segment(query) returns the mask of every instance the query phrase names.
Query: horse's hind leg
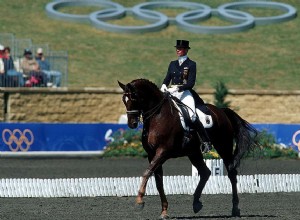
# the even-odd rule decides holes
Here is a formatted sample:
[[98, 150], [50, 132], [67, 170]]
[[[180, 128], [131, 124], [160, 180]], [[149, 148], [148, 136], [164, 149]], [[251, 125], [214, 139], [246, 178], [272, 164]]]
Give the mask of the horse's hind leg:
[[233, 203], [232, 212], [232, 216], [239, 217], [240, 217], [240, 210], [238, 206], [239, 206], [239, 201], [237, 187], [237, 170], [234, 168], [229, 169], [229, 164], [224, 161], [226, 168], [228, 172], [228, 177], [230, 180], [232, 187], [232, 205]]
[[203, 157], [196, 154], [189, 156], [189, 158], [191, 162], [197, 169], [200, 176], [200, 180], [198, 184], [194, 193], [193, 208], [193, 210], [196, 214], [197, 213], [202, 209], [202, 204], [200, 200], [201, 195], [206, 183], [208, 180], [211, 174], [211, 172], [204, 162]]

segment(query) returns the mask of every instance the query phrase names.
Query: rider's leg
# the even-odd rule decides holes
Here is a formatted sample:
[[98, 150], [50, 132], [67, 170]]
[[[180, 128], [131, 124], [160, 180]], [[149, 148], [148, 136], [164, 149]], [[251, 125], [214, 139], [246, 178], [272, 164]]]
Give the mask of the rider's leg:
[[203, 125], [200, 121], [199, 118], [195, 118], [197, 119], [194, 122], [194, 124], [202, 140], [203, 144], [202, 152], [205, 153], [209, 152], [212, 148], [212, 143], [211, 145], [210, 139]]
[[205, 153], [211, 150], [212, 148], [210, 140], [206, 131], [203, 125], [197, 117], [195, 111], [195, 103], [191, 93], [187, 90], [185, 91], [184, 91], [181, 97], [181, 101], [190, 108], [188, 108], [188, 109], [191, 119], [192, 117], [193, 124], [198, 132], [203, 142], [203, 152]]
[[196, 118], [195, 105], [195, 103], [191, 93], [189, 90], [185, 90], [185, 92], [184, 90], [180, 98], [180, 99], [184, 104], [188, 106], [188, 109], [189, 115], [192, 121], [194, 122]]

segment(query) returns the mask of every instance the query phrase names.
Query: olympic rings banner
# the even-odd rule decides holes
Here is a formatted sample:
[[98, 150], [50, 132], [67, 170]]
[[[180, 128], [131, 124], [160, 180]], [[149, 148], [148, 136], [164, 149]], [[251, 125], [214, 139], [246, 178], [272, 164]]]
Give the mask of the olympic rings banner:
[[69, 123], [71, 124], [43, 123], [1, 123], [0, 126], [1, 138], [0, 147], [0, 151], [20, 152], [41, 151], [102, 151], [108, 142], [111, 141], [113, 132], [119, 129], [128, 129], [127, 124], [77, 124]]
[[[203, 33], [218, 34], [239, 32], [247, 30], [256, 26], [289, 21], [297, 16], [297, 11], [293, 6], [283, 3], [268, 1], [241, 1], [222, 4], [218, 8], [214, 9], [207, 5], [193, 2], [177, 1], [159, 1], [147, 2], [138, 4], [131, 8], [126, 8], [119, 4], [111, 1], [95, 0], [57, 0], [47, 4], [45, 10], [49, 17], [56, 19], [74, 22], [80, 22], [91, 23], [94, 27], [111, 32], [128, 33], [141, 33], [159, 31], [171, 24], [175, 24], [182, 30], [195, 33]], [[60, 12], [58, 9], [72, 6], [95, 6], [105, 8], [87, 15], [79, 15]], [[142, 26], [125, 26], [113, 24], [106, 21], [124, 17], [129, 14], [150, 23]], [[257, 17], [241, 10], [245, 8], [262, 8], [273, 9], [279, 11], [279, 15], [262, 17]], [[207, 26], [195, 24], [197, 22], [207, 20], [213, 16], [215, 16], [233, 23], [227, 26]], [[155, 11], [156, 8], [183, 8], [189, 10], [174, 17], [169, 17], [158, 11]]]
[[[120, 129], [129, 129], [127, 124], [106, 124], [68, 123], [64, 123], [60, 124], [56, 123], [0, 123], [0, 130], [1, 134], [0, 149], [1, 152], [30, 152], [41, 151], [45, 152], [74, 151], [103, 151], [103, 149], [107, 144], [109, 142], [113, 140], [112, 135], [114, 132]], [[292, 146], [295, 150], [300, 152], [300, 124], [253, 124], [254, 127], [260, 131], [265, 130], [269, 133], [273, 134], [276, 139], [278, 144], [282, 144], [286, 146]]]

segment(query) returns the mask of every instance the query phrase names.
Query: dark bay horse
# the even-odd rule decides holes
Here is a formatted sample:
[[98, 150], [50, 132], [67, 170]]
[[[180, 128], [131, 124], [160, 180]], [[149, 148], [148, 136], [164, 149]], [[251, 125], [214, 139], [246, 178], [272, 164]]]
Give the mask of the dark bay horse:
[[[200, 147], [201, 143], [195, 132], [192, 137], [188, 145], [183, 148], [182, 143], [184, 136], [184, 131], [181, 124], [179, 115], [170, 98], [169, 94], [161, 92], [155, 84], [145, 79], [137, 79], [125, 85], [120, 82], [118, 82], [123, 91], [123, 101], [127, 110], [128, 122], [128, 126], [133, 129], [137, 127], [141, 116], [143, 122], [142, 143], [144, 148], [148, 155], [149, 166], [144, 173], [143, 177], [136, 200], [137, 204], [144, 208], [143, 196], [145, 195], [147, 182], [151, 175], [154, 173], [156, 184], [161, 200], [162, 211], [159, 219], [167, 219], [168, 215], [167, 211], [168, 207], [168, 202], [163, 187], [163, 170], [162, 166], [167, 159], [186, 156], [197, 169], [200, 176], [200, 180], [194, 192], [193, 209], [195, 213], [200, 212], [202, 205], [200, 199], [203, 189], [211, 174], [203, 159], [203, 156]], [[243, 155], [258, 146], [256, 139], [257, 132], [251, 125], [232, 110], [228, 108], [219, 108], [210, 104], [206, 104], [211, 113], [214, 123], [213, 127], [207, 129], [208, 134], [214, 147], [222, 159], [227, 170], [232, 187], [232, 204], [233, 202], [232, 213], [233, 216], [240, 216], [238, 192], [237, 191], [237, 168]]]

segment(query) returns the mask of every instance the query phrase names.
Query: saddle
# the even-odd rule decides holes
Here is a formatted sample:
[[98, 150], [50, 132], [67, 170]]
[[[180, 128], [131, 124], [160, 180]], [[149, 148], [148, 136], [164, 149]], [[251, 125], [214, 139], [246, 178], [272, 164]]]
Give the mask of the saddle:
[[200, 110], [201, 111], [205, 114], [207, 115], [211, 115], [211, 114], [210, 110], [209, 110], [200, 96], [192, 89], [190, 91], [194, 99], [195, 103], [195, 108]]
[[[194, 90], [190, 90], [194, 99], [195, 103], [196, 112], [199, 119], [205, 128], [208, 128], [212, 126], [212, 122], [211, 113], [209, 109], [207, 107], [204, 102], [198, 95]], [[188, 107], [177, 98], [173, 96], [171, 96], [176, 108], [179, 110], [182, 127], [188, 132], [189, 128], [193, 127], [193, 121], [192, 121], [188, 111]]]

